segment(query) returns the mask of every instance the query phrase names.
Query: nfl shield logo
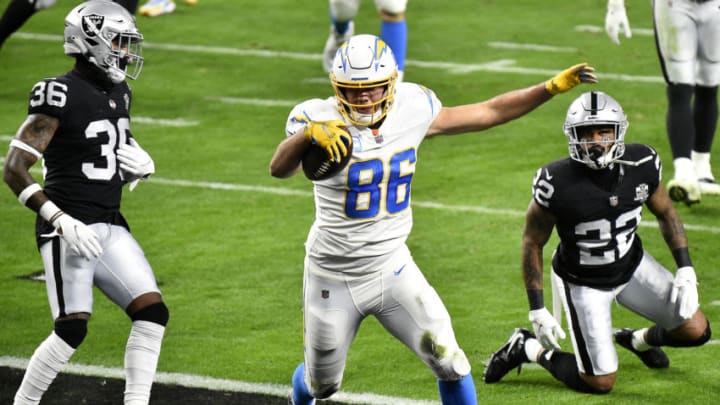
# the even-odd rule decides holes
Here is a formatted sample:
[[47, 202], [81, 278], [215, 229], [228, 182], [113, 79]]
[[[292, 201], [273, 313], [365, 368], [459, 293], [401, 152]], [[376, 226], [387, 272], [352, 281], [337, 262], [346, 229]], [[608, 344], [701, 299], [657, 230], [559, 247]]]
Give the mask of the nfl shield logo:
[[614, 195], [609, 197], [609, 202], [610, 206], [615, 207], [618, 205], [619, 200], [618, 196]]
[[322, 290], [321, 295], [323, 299], [325, 299], [329, 298], [329, 290]]

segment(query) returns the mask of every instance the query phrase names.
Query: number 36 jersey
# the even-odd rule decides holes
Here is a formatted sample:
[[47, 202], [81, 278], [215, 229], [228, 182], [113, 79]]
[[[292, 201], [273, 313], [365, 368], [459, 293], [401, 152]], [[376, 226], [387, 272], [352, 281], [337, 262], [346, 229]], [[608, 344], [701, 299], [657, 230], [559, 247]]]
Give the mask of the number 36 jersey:
[[640, 222], [643, 205], [656, 190], [661, 180], [661, 163], [656, 151], [646, 145], [628, 144], [622, 159], [629, 161], [645, 161], [638, 166], [615, 164], [610, 169], [594, 170], [568, 157], [548, 164], [538, 170], [533, 183], [533, 197], [536, 203], [552, 212], [556, 219], [556, 227], [560, 242], [553, 257], [553, 269], [564, 280], [577, 284], [601, 288], [618, 286], [629, 280], [643, 256], [643, 247], [636, 230]]
[[[432, 91], [420, 85], [404, 82], [397, 85], [393, 105], [379, 128], [375, 130], [365, 127], [348, 124], [348, 129], [353, 139], [353, 150], [350, 162], [341, 172], [328, 179], [314, 182], [316, 215], [306, 243], [307, 256], [320, 266], [328, 270], [352, 273], [364, 273], [373, 271], [381, 257], [395, 250], [404, 244], [412, 228], [412, 216], [410, 204], [412, 179], [414, 175], [418, 149], [428, 130], [442, 107], [441, 103]], [[324, 99], [312, 99], [297, 105], [290, 113], [286, 128], [287, 135], [291, 136], [309, 121], [342, 120], [335, 97]]]
[[[102, 222], [127, 226], [119, 211], [123, 183], [116, 157], [117, 148], [122, 143], [127, 143], [131, 135], [129, 127], [129, 113], [131, 98], [130, 88], [125, 82], [106, 88], [101, 88], [85, 79], [74, 70], [60, 77], [45, 79], [37, 83], [31, 91], [28, 110], [29, 114], [41, 113], [59, 119], [59, 126], [43, 154], [44, 191], [59, 208], [86, 224]], [[50, 225], [39, 219], [38, 234], [52, 230]]]

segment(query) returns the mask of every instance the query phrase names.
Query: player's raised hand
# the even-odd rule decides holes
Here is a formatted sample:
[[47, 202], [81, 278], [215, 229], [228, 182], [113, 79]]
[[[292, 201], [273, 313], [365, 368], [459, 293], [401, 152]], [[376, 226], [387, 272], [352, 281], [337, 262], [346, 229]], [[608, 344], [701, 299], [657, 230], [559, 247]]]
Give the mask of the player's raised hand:
[[624, 0], [609, 0], [607, 12], [605, 19], [605, 29], [608, 35], [613, 42], [619, 45], [620, 44], [619, 33], [622, 30], [626, 38], [630, 38], [632, 35], [624, 4]]
[[595, 74], [595, 69], [586, 63], [581, 63], [564, 70], [545, 82], [545, 88], [550, 94], [554, 95], [568, 91], [581, 83], [597, 83], [597, 78]]
[[311, 142], [318, 145], [327, 151], [329, 158], [339, 163], [347, 154], [348, 152], [346, 145], [351, 143], [351, 139], [350, 135], [345, 128], [347, 124], [340, 120], [330, 120], [332, 121], [312, 122], [308, 123], [305, 130], [305, 137]]

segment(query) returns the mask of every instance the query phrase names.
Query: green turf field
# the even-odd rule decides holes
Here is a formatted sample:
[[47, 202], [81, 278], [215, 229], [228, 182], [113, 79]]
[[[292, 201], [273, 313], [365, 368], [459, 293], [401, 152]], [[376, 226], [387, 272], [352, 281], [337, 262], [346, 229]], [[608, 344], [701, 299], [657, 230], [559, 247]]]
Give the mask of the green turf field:
[[[268, 164], [277, 143], [283, 139], [285, 118], [294, 104], [305, 99], [331, 96], [332, 90], [321, 68], [320, 55], [327, 36], [327, 2], [201, 0], [194, 9], [179, 2], [177, 12], [157, 19], [139, 17], [138, 25], [145, 37], [145, 69], [135, 83], [132, 132], [155, 159], [157, 174], [124, 198], [123, 211], [156, 272], [171, 314], [158, 370], [253, 382], [287, 384], [296, 365], [302, 360], [301, 305], [303, 243], [314, 216], [311, 184], [301, 176], [283, 181], [269, 177]], [[649, 371], [631, 354], [620, 349], [620, 371], [611, 396], [591, 397], [570, 392], [539, 368], [527, 367], [520, 376], [510, 373], [501, 383], [491, 386], [481, 383], [485, 359], [502, 344], [515, 326], [529, 327], [525, 294], [520, 271], [520, 238], [533, 175], [538, 167], [568, 153], [561, 127], [568, 104], [585, 89], [608, 91], [625, 107], [630, 123], [626, 141], [652, 144], [665, 162], [664, 180], [672, 178], [671, 156], [665, 133], [665, 94], [653, 38], [643, 34], [651, 29], [651, 2], [626, 2], [634, 36], [616, 47], [603, 32], [605, 0], [432, 1], [411, 0], [408, 9], [409, 43], [405, 80], [430, 86], [447, 106], [483, 100], [501, 92], [538, 83], [570, 65], [585, 61], [595, 66], [601, 83], [560, 96], [520, 120], [482, 133], [428, 140], [421, 149], [413, 189], [415, 226], [408, 242], [419, 266], [443, 298], [453, 318], [457, 338], [472, 362], [480, 402], [495, 404], [711, 403], [720, 391], [717, 340], [693, 350], [668, 349], [672, 368], [662, 371]], [[43, 268], [34, 244], [32, 212], [20, 206], [8, 187], [0, 187], [0, 311], [0, 355], [27, 358], [52, 329], [44, 284], [18, 278]], [[0, 150], [4, 150], [25, 116], [28, 92], [37, 80], [66, 72], [73, 62], [62, 54], [63, 17], [78, 1], [60, 0], [53, 8], [36, 14], [0, 51]], [[430, 400], [438, 399], [436, 384], [430, 372], [372, 319], [366, 320], [351, 350], [342, 390]], [[720, 239], [720, 198], [706, 198], [698, 207], [677, 207], [688, 227], [691, 252], [698, 273], [701, 304], [712, 322], [720, 316], [720, 273], [717, 268]], [[121, 368], [129, 321], [98, 292], [88, 336], [73, 362]], [[648, 211], [640, 233], [647, 249], [669, 267], [673, 261]], [[356, 32], [380, 33], [372, 1], [365, 0], [356, 23]], [[615, 313], [616, 326], [645, 327], [647, 322], [619, 307]], [[712, 161], [720, 176], [720, 152], [716, 146]]]

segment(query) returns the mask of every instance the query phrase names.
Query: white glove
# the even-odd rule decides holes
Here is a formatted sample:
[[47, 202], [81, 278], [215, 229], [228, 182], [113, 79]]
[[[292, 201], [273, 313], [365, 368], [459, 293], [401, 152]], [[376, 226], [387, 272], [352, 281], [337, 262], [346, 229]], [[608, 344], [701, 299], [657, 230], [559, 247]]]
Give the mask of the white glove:
[[679, 315], [685, 319], [691, 319], [699, 307], [699, 302], [696, 275], [692, 266], [686, 266], [678, 269], [675, 276], [670, 298], [671, 303], [675, 304], [679, 301]]
[[95, 258], [101, 255], [103, 251], [98, 235], [89, 227], [85, 224], [66, 214], [62, 213], [52, 224], [74, 253], [87, 259]]
[[613, 42], [619, 45], [620, 41], [618, 35], [620, 30], [622, 29], [626, 38], [630, 38], [632, 35], [624, 4], [624, 0], [608, 0], [608, 8], [605, 20], [605, 29], [608, 35]]
[[529, 313], [529, 319], [532, 323], [535, 334], [538, 340], [545, 349], [555, 349], [559, 350], [560, 346], [557, 341], [557, 337], [564, 340], [566, 336], [560, 325], [545, 307], [535, 310], [531, 310]]
[[122, 144], [118, 147], [117, 154], [117, 158], [119, 162], [120, 169], [131, 176], [124, 177], [130, 181], [130, 192], [134, 189], [140, 179], [145, 179], [155, 172], [154, 162], [149, 154], [144, 150], [140, 146], [132, 137], [129, 144]]

